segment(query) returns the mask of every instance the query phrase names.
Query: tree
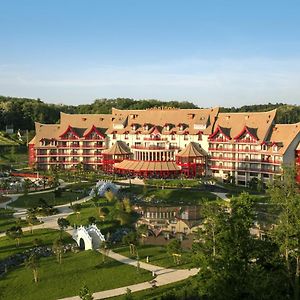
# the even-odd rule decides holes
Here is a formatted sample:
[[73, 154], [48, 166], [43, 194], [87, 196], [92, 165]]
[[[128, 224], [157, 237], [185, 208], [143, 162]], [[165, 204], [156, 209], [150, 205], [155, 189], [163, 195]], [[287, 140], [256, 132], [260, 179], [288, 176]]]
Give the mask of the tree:
[[280, 264], [274, 262], [278, 257], [273, 244], [267, 241], [260, 241], [251, 236], [250, 231], [255, 221], [254, 204], [253, 199], [248, 194], [244, 193], [239, 196], [232, 199], [228, 207], [224, 205], [214, 208], [207, 209], [205, 222], [203, 224], [203, 230], [199, 232], [198, 240], [194, 243], [193, 248], [196, 260], [201, 266], [198, 276], [199, 280], [199, 290], [200, 296], [206, 299], [278, 299], [278, 295], [284, 295], [284, 289], [280, 283], [282, 281]]
[[142, 244], [144, 244], [144, 240], [146, 236], [147, 238], [148, 232], [148, 228], [146, 224], [144, 224], [140, 225], [137, 229], [137, 232], [139, 236], [142, 240]]
[[38, 275], [39, 259], [37, 255], [33, 253], [29, 257], [25, 262], [25, 266], [29, 269], [31, 269], [33, 273], [34, 281], [36, 284], [38, 281]]
[[88, 219], [88, 223], [91, 224], [95, 224], [96, 222], [96, 218], [94, 216], [90, 216]]
[[16, 245], [18, 248], [20, 243], [20, 239], [23, 235], [23, 232], [21, 227], [19, 226], [13, 226], [7, 230], [6, 231], [6, 236], [7, 236], [12, 239], [16, 240]]
[[74, 204], [72, 207], [76, 214], [77, 214], [77, 218], [79, 218], [80, 212], [82, 208], [81, 204], [77, 203], [78, 204]]
[[[101, 208], [98, 201], [99, 201], [98, 197], [96, 196], [95, 195], [92, 199], [91, 199], [94, 206], [100, 218], [101, 214], [100, 208], [101, 210]], [[94, 190], [95, 194], [96, 195], [96, 191], [95, 192]]]
[[63, 218], [58, 218], [57, 223], [60, 229], [60, 238], [62, 238], [62, 234], [65, 229], [67, 229], [70, 224], [70, 223], [67, 219]]
[[103, 216], [105, 218], [109, 213], [109, 209], [106, 207], [101, 207], [100, 210], [100, 216]]
[[114, 202], [115, 200], [115, 196], [113, 192], [111, 191], [106, 191], [104, 195], [108, 203], [109, 202]]
[[130, 213], [132, 211], [131, 207], [131, 203], [129, 198], [127, 197], [126, 196], [123, 200], [123, 204], [124, 210], [126, 213]]
[[64, 246], [63, 243], [61, 239], [56, 239], [53, 243], [53, 248], [52, 246], [53, 251], [57, 258], [57, 261], [60, 265], [62, 262], [62, 255], [64, 250]]
[[29, 225], [30, 225], [31, 229], [31, 234], [33, 234], [33, 226], [36, 221], [37, 223], [37, 218], [35, 214], [34, 210], [28, 209], [27, 211], [26, 220]]
[[80, 288], [79, 295], [80, 299], [85, 300], [92, 300], [94, 299], [91, 292], [86, 284], [85, 283], [81, 289]]
[[173, 257], [174, 263], [179, 264], [180, 262], [182, 248], [181, 247], [181, 242], [177, 239], [175, 239], [168, 243], [167, 248], [167, 253], [171, 256]]
[[275, 208], [279, 209], [279, 214], [272, 232], [272, 237], [276, 244], [278, 245], [280, 252], [284, 258], [285, 264], [285, 269], [288, 281], [288, 285], [295, 299], [299, 299], [299, 294], [300, 252], [300, 197], [298, 187], [295, 179], [296, 177], [296, 170], [292, 167], [285, 167], [283, 170], [282, 178], [275, 179], [272, 183], [269, 184], [267, 192], [271, 198], [271, 202]]

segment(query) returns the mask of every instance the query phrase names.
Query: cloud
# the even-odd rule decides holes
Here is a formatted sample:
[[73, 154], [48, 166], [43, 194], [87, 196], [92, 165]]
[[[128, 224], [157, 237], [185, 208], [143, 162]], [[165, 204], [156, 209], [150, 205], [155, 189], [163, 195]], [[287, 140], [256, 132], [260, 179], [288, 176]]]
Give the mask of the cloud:
[[74, 66], [68, 69], [63, 66], [59, 69], [40, 66], [0, 65], [0, 90], [2, 94], [32, 97], [38, 97], [51, 101], [63, 101], [67, 103], [85, 103], [96, 98], [109, 97], [131, 97], [139, 99], [148, 98], [188, 100], [193, 101], [202, 106], [220, 105], [238, 105], [271, 101], [300, 102], [299, 76], [300, 68], [300, 58], [282, 60], [265, 58], [231, 59], [211, 59], [205, 60], [195, 58], [141, 65], [103, 65], [90, 67], [80, 66]]

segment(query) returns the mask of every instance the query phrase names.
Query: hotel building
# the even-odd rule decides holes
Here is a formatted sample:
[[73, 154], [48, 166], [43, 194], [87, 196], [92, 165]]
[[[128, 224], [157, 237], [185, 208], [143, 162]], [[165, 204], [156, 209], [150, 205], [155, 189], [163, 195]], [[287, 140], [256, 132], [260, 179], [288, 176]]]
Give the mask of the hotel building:
[[[47, 124], [35, 123], [36, 135], [29, 144], [29, 160], [30, 164], [40, 170], [47, 170], [53, 167], [64, 169], [74, 169], [79, 164], [85, 169], [100, 169], [104, 172], [143, 177], [166, 178], [175, 177], [182, 173], [188, 177], [211, 176], [225, 180], [229, 178], [238, 184], [245, 185], [254, 177], [265, 181], [272, 180], [275, 175], [281, 174], [283, 165], [298, 165], [300, 170], [300, 123], [294, 124], [274, 124], [276, 110], [266, 112], [220, 113], [219, 108], [199, 109], [156, 108], [144, 110], [121, 110], [112, 108], [112, 114], [71, 114], [61, 113], [60, 124]], [[300, 171], [297, 178], [300, 182]]]

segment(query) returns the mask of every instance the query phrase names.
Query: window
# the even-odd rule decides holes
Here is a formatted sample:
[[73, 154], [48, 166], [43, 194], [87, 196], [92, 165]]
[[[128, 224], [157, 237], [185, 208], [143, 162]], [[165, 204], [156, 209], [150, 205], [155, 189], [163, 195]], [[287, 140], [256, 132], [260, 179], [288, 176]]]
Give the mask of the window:
[[111, 138], [116, 139], [116, 135], [117, 134], [113, 133], [113, 137]]
[[188, 135], [184, 135], [184, 140], [188, 140]]
[[128, 133], [125, 133], [125, 139], [128, 139]]

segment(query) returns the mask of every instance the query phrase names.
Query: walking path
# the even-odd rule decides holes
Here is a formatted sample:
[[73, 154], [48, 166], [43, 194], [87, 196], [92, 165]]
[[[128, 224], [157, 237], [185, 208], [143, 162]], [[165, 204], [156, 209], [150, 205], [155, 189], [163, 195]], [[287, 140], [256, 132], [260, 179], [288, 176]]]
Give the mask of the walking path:
[[[195, 275], [200, 271], [196, 268], [190, 269], [171, 269], [165, 268], [142, 262], [139, 262], [141, 268], [155, 273], [155, 286], [161, 286], [183, 280]], [[149, 289], [153, 287], [152, 283], [147, 281], [147, 282], [140, 283], [123, 287], [94, 293], [93, 296], [95, 300], [100, 299], [104, 299], [121, 295], [126, 294], [128, 288], [131, 292], [135, 292], [144, 290]], [[125, 256], [119, 254], [112, 251], [109, 251], [108, 255], [109, 257], [122, 263], [137, 267], [137, 261], [129, 258]], [[80, 300], [80, 296], [76, 296], [59, 299], [62, 300]]]
[[[200, 270], [195, 268], [191, 269], [170, 269], [157, 266], [143, 262], [139, 262], [139, 267], [155, 274], [155, 286], [160, 286], [172, 283], [186, 279], [197, 274]], [[41, 229], [46, 228], [55, 229], [59, 229], [57, 222], [57, 218], [65, 217], [73, 213], [73, 210], [69, 208], [69, 204], [63, 204], [65, 205], [54, 206], [59, 210], [59, 214], [40, 218], [38, 219], [44, 223], [41, 224], [22, 228], [23, 231], [29, 231], [33, 229]], [[127, 289], [131, 289], [131, 292], [135, 292], [153, 288], [153, 283], [147, 281], [147, 282], [140, 283], [114, 289], [97, 292], [93, 294], [94, 299], [104, 299], [125, 294], [127, 293]], [[137, 261], [111, 251], [105, 255], [122, 263], [137, 267]], [[9, 207], [8, 204], [16, 200], [21, 194], [8, 195], [11, 199], [0, 206], [1, 207]], [[12, 208], [18, 211], [14, 215], [14, 217], [25, 217], [26, 213], [26, 209], [22, 208]], [[92, 198], [90, 195], [72, 203], [74, 204], [86, 202]], [[73, 297], [64, 298], [61, 300], [80, 300], [80, 296], [75, 296]], [[0, 237], [5, 236], [5, 233], [1, 233]], [[44, 192], [48, 192], [52, 190], [42, 191]], [[34, 194], [43, 192], [40, 192], [35, 192]]]
[[218, 197], [227, 202], [230, 202], [230, 200], [227, 196], [227, 193], [219, 192], [212, 192], [212, 194], [216, 195]]
[[[68, 216], [74, 212], [71, 208], [70, 210], [69, 204], [62, 204], [64, 205], [59, 205], [54, 207], [58, 209], [59, 213], [54, 215], [43, 217], [38, 217], [39, 221], [43, 222], [42, 223], [37, 225], [25, 227], [22, 227], [22, 231], [29, 231], [37, 229], [42, 229], [46, 228], [51, 229], [59, 229], [59, 227], [57, 223], [58, 218], [64, 218]], [[25, 218], [28, 211], [24, 208], [16, 208], [14, 207], [13, 209], [18, 211], [12, 215], [16, 218]], [[93, 197], [89, 196], [88, 196], [76, 201], [71, 202], [74, 204], [83, 203], [90, 200]], [[10, 195], [11, 199], [7, 202], [1, 204], [6, 204], [10, 203], [14, 201], [20, 196], [23, 194], [17, 194], [15, 195]], [[6, 236], [5, 235], [5, 233], [0, 233], [0, 237]], [[3, 206], [9, 208], [11, 208], [8, 206]], [[36, 192], [39, 193], [41, 192]]]

